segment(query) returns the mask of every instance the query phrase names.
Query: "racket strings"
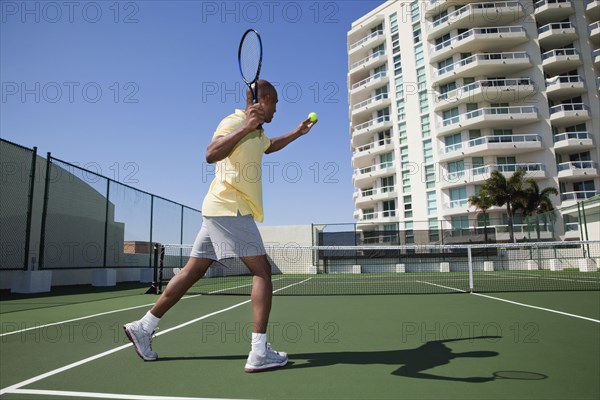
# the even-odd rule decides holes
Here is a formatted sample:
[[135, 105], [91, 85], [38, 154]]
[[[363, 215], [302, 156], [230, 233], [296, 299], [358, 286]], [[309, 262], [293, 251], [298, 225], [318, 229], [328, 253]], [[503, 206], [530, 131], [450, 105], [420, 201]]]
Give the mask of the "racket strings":
[[252, 82], [256, 79], [259, 72], [261, 53], [261, 45], [260, 40], [256, 34], [249, 33], [245, 38], [241, 46], [239, 59], [241, 72], [244, 79], [248, 82]]

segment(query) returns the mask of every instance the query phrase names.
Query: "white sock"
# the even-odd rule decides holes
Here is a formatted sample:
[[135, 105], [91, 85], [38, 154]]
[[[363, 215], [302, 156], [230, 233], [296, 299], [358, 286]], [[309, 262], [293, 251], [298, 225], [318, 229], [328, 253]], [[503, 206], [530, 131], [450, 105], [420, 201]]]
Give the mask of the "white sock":
[[155, 317], [149, 310], [140, 321], [142, 325], [142, 326], [146, 332], [150, 333], [154, 332], [157, 326], [160, 321], [160, 318]]
[[251, 349], [252, 351], [257, 353], [260, 355], [265, 355], [266, 353], [267, 334], [265, 333], [257, 333], [253, 332], [252, 334]]

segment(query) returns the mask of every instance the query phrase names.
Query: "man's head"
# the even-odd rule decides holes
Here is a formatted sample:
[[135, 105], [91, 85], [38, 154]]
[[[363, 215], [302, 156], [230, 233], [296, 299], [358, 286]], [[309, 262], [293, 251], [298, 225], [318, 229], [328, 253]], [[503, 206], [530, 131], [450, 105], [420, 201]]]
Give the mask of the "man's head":
[[[265, 122], [267, 123], [271, 122], [276, 111], [276, 105], [278, 101], [278, 95], [276, 90], [274, 86], [269, 82], [265, 80], [259, 80], [254, 84], [258, 89], [258, 97], [257, 102], [260, 103], [265, 113]], [[253, 102], [253, 98], [250, 90], [248, 88], [246, 91], [246, 107], [252, 106]]]

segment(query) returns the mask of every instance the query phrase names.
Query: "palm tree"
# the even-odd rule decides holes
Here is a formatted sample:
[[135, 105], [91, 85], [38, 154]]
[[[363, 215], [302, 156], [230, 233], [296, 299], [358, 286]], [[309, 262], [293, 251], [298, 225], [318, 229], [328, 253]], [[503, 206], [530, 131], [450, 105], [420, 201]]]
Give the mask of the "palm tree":
[[536, 215], [536, 227], [537, 239], [540, 240], [539, 218], [539, 214], [545, 213], [554, 210], [550, 195], [558, 195], [557, 189], [553, 187], [547, 187], [540, 191], [539, 186], [535, 180], [531, 179], [525, 181], [528, 186], [525, 190], [525, 195], [520, 206], [522, 208], [525, 215], [530, 216]]
[[485, 181], [483, 190], [485, 190], [493, 200], [494, 205], [499, 206], [506, 206], [506, 210], [508, 217], [508, 225], [510, 242], [515, 242], [513, 223], [514, 212], [521, 207], [523, 200], [525, 196], [523, 187], [524, 183], [525, 170], [519, 169], [512, 176], [507, 179], [500, 171], [492, 171], [490, 177]]
[[487, 210], [494, 205], [493, 199], [485, 189], [481, 189], [477, 195], [470, 196], [468, 200], [469, 204], [482, 212], [484, 221], [484, 240], [486, 244], [488, 241], [487, 223], [488, 221]]

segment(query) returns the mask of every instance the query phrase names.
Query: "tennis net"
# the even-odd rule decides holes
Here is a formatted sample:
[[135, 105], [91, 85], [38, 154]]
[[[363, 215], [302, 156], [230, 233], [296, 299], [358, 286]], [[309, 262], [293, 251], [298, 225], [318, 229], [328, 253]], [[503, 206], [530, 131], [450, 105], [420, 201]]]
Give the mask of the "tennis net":
[[[392, 246], [299, 246], [267, 247], [267, 255], [272, 267], [274, 294], [279, 295], [340, 295], [453, 293], [476, 292], [600, 290], [600, 242], [540, 242], [523, 244]], [[240, 259], [234, 258], [213, 263], [204, 278], [200, 280], [190, 289], [189, 293], [206, 294], [249, 294], [252, 286], [252, 277]], [[167, 282], [184, 267], [191, 250], [191, 245], [162, 245], [155, 284], [160, 292]]]

